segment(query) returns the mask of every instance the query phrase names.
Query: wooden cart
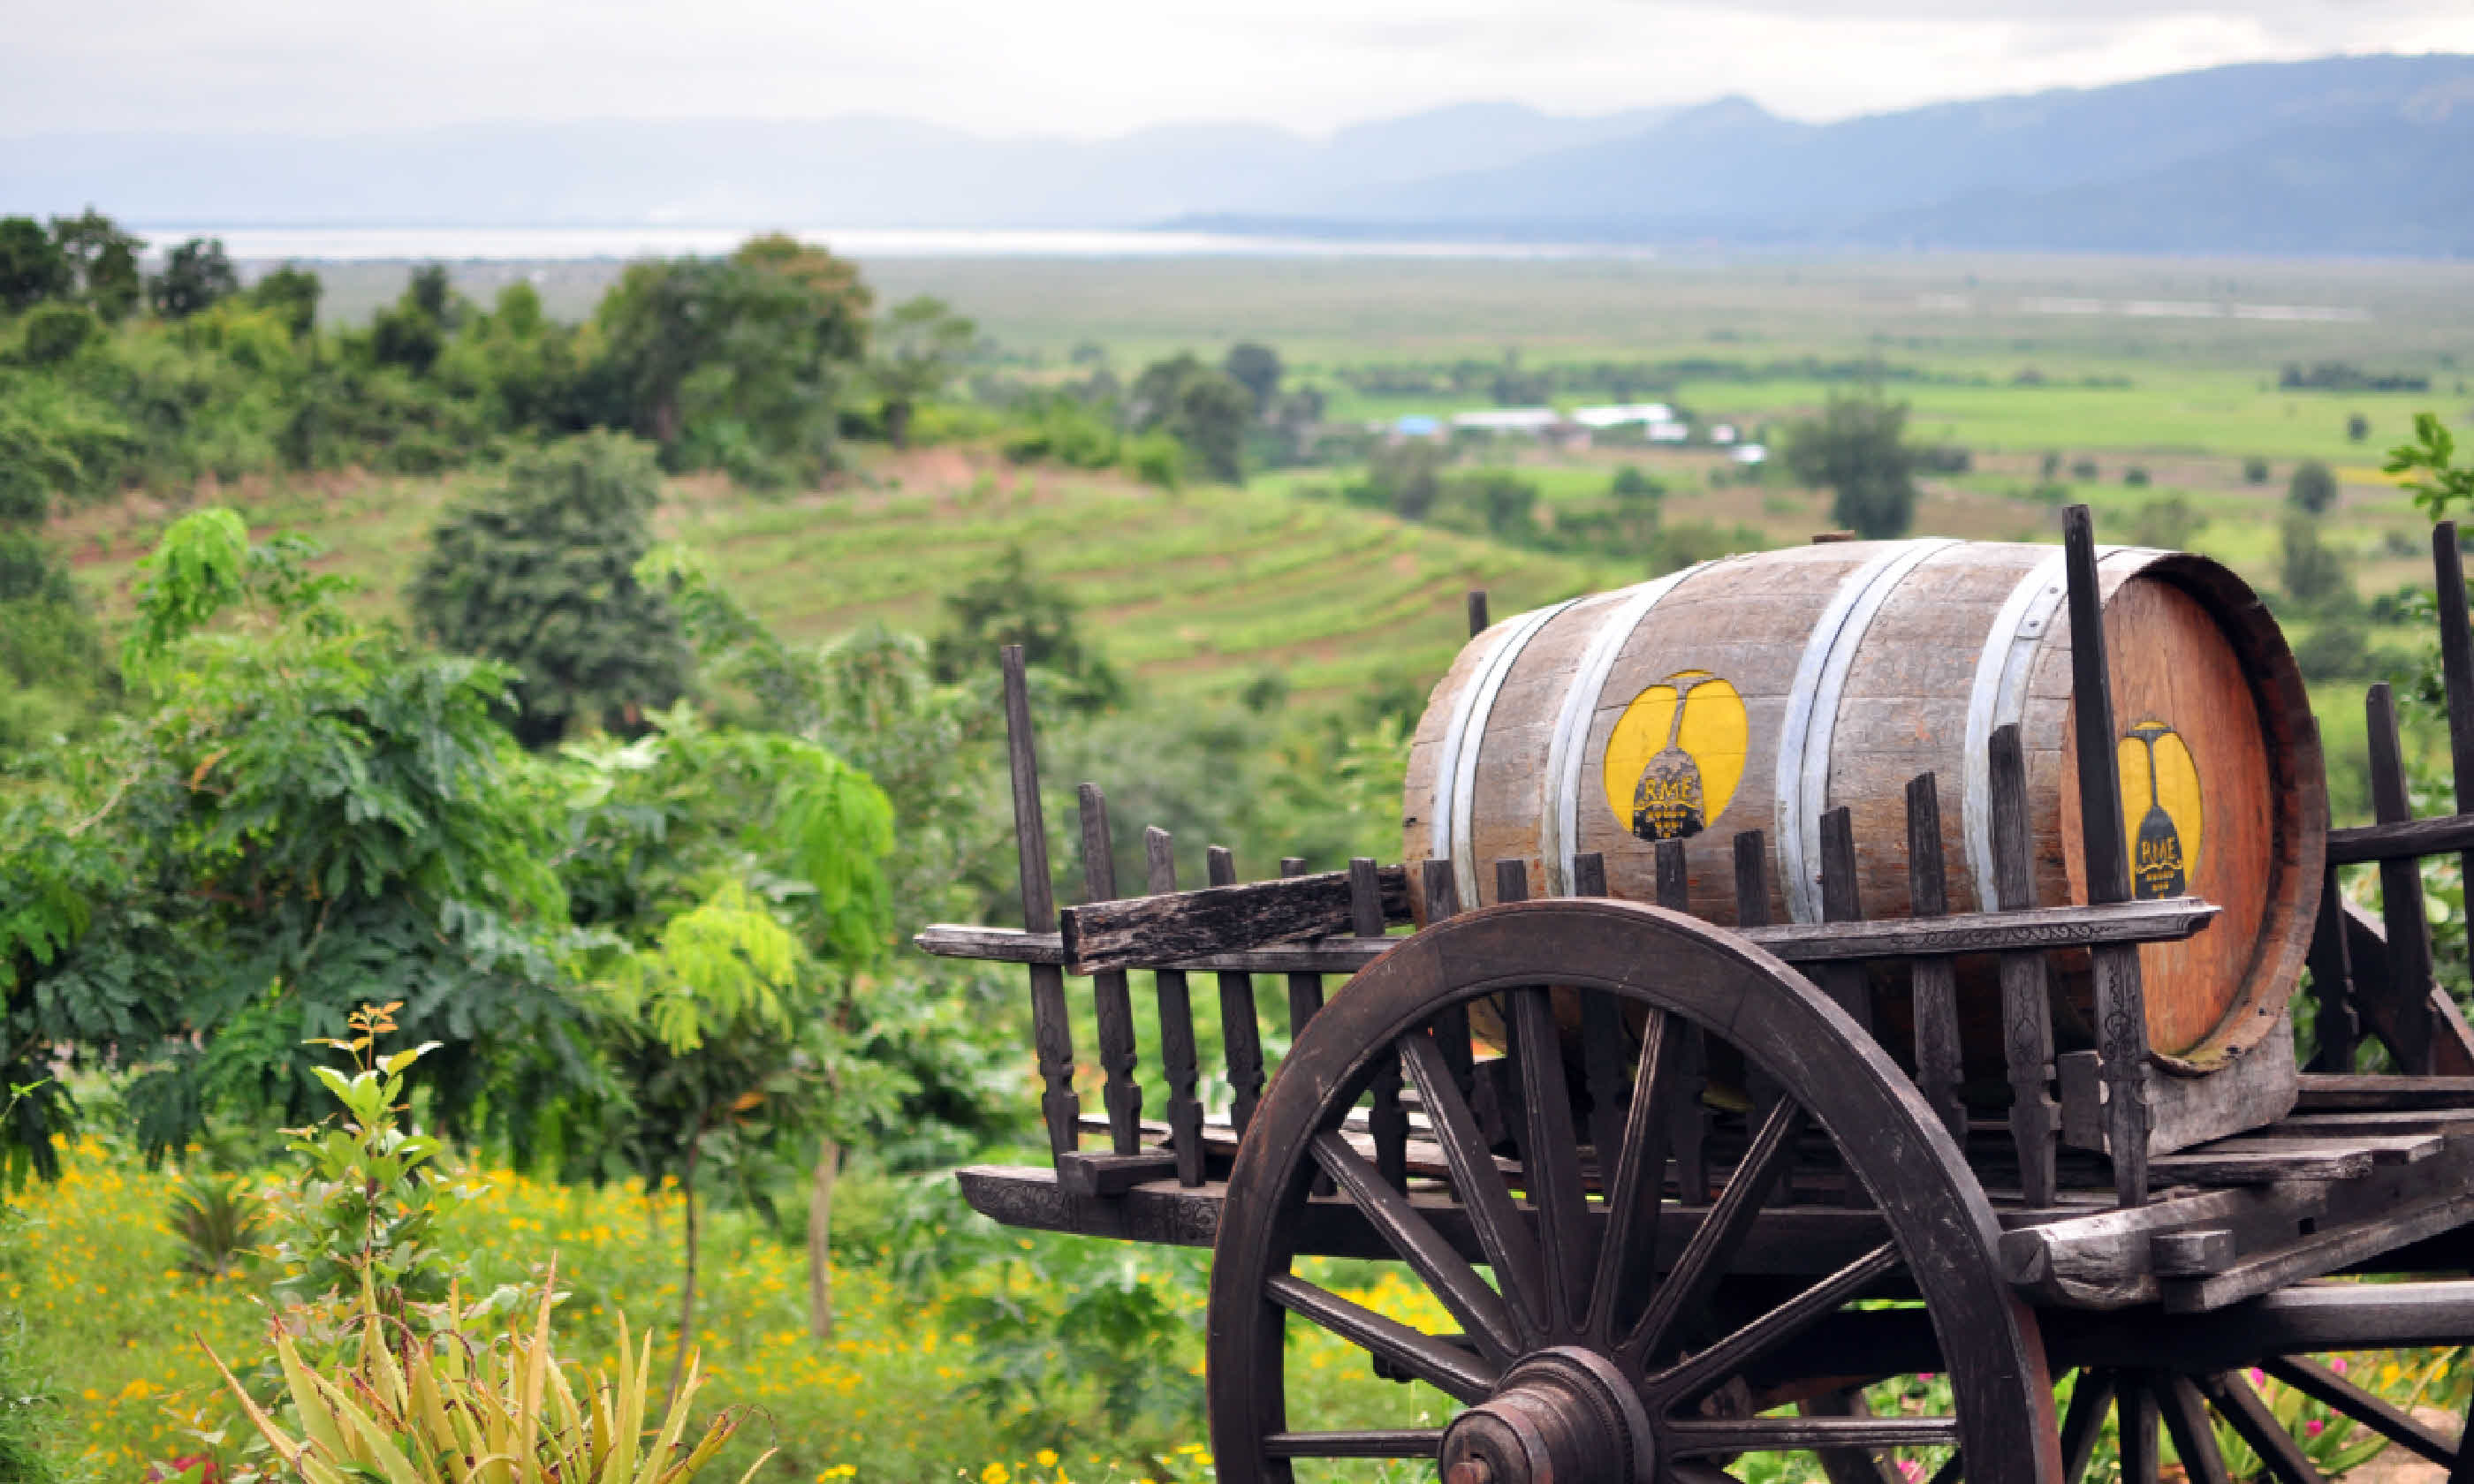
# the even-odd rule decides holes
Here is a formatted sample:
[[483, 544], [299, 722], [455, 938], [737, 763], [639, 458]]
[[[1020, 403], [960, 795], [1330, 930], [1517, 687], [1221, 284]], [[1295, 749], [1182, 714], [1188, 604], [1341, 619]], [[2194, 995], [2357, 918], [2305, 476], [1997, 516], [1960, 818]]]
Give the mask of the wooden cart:
[[[2228, 1479], [2212, 1418], [2226, 1424], [2284, 1484], [2318, 1477], [2253, 1382], [2268, 1376], [2468, 1481], [2474, 1453], [2313, 1356], [2474, 1341], [2474, 1041], [2435, 981], [2417, 860], [2474, 848], [2474, 654], [2455, 528], [2434, 534], [2459, 814], [2412, 819], [2389, 688], [2368, 695], [2375, 826], [2328, 832], [2311, 966], [2316, 1051], [2289, 1112], [2237, 1135], [2150, 1155], [2151, 1087], [2138, 945], [2196, 934], [2219, 909], [2195, 898], [2134, 900], [2128, 880], [2092, 532], [2083, 507], [2065, 519], [2081, 829], [2092, 904], [1949, 915], [1933, 775], [1906, 788], [1909, 917], [1864, 920], [1846, 810], [1821, 820], [1823, 922], [1771, 925], [1760, 837], [1734, 837], [1737, 923], [1724, 928], [1686, 915], [1682, 846], [1656, 846], [1658, 905], [1609, 898], [1600, 856], [1562, 862], [1568, 894], [1533, 899], [1522, 861], [1496, 862], [1492, 905], [1462, 912], [1452, 867], [1431, 861], [1238, 884], [1228, 851], [1210, 850], [1208, 888], [1179, 892], [1169, 836], [1150, 830], [1148, 897], [1120, 900], [1101, 790], [1079, 791], [1086, 905], [1055, 908], [1021, 653], [1003, 657], [1022, 886], [1031, 931], [934, 926], [917, 940], [931, 953], [1028, 965], [1051, 1167], [961, 1170], [970, 1204], [1009, 1226], [1214, 1248], [1206, 1352], [1212, 1448], [1223, 1481], [1289, 1480], [1294, 1459], [1433, 1458], [1449, 1484], [1715, 1483], [1748, 1454], [1810, 1451], [1835, 1484], [1897, 1482], [1892, 1450], [1931, 1460], [1935, 1484], [2077, 1481], [2110, 1415], [2125, 1480], [2155, 1480], [2161, 1426], [2193, 1480]], [[1282, 1344], [1298, 1321], [1362, 1348], [1380, 1376], [1429, 1382], [1462, 1406], [1440, 1426], [1344, 1433], [1291, 1428]], [[1449, 1332], [1421, 1332], [1298, 1275], [1304, 1254], [1395, 1262], [1452, 1317]], [[1956, 965], [1997, 966], [2007, 1089], [1962, 1088], [1953, 987]], [[2009, 726], [1988, 739], [1994, 853], [2006, 902], [2029, 894], [2020, 734]], [[2049, 968], [2066, 957], [2094, 986], [2097, 1047], [2055, 1056]], [[1166, 1122], [1144, 1122], [1128, 970], [1147, 971], [1156, 992]], [[1214, 980], [1231, 1104], [1211, 1117], [1201, 1099], [1190, 984]], [[1094, 995], [1104, 1111], [1086, 1118], [1075, 1090], [1068, 973]], [[1870, 1024], [1867, 975], [1889, 964], [1913, 986], [1912, 1046], [1884, 1047]], [[1862, 1393], [1886, 1378], [1948, 1376], [1940, 1415], [1871, 1415]], [[1291, 1050], [1269, 1076], [1257, 1001], [1259, 975], [1284, 984]], [[2385, 922], [2343, 905], [2332, 874], [2350, 862], [2380, 866]], [[2356, 1075], [2360, 1036], [2405, 1074]]]

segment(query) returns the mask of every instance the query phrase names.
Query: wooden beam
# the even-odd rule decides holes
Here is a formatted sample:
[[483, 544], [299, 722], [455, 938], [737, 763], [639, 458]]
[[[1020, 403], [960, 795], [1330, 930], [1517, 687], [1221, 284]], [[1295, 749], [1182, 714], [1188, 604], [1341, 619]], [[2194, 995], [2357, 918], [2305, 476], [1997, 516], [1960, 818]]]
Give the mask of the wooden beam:
[[[1350, 871], [1289, 875], [1281, 879], [1114, 900], [1098, 900], [1059, 913], [1065, 966], [1076, 974], [1184, 961], [1225, 952], [1352, 932], [1368, 937], [1352, 896]], [[1384, 922], [1411, 921], [1406, 867], [1395, 865], [1375, 869]]]
[[[1789, 963], [2060, 949], [2098, 945], [2179, 941], [2206, 928], [2222, 909], [2197, 898], [2180, 898], [2099, 907], [2046, 908], [2021, 912], [1954, 915], [1943, 918], [1787, 924], [1740, 929], [1740, 936]], [[1154, 961], [1143, 958], [1128, 968], [1173, 967], [1196, 971], [1352, 972], [1409, 939], [1338, 937], [1303, 943]], [[934, 924], [915, 935], [913, 945], [934, 956], [1062, 966], [1066, 961], [1060, 936], [971, 925]]]

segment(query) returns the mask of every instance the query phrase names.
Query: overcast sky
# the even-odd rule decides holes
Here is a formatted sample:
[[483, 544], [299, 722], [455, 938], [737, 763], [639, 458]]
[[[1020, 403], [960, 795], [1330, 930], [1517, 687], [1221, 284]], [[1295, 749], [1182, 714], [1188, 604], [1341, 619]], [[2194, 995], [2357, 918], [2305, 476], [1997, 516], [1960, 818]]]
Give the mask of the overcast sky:
[[2099, 0], [1764, 0], [1697, 6], [1629, 0], [0, 0], [0, 134], [63, 130], [313, 129], [322, 132], [520, 118], [909, 116], [989, 133], [1110, 134], [1156, 123], [1235, 119], [1278, 123], [1306, 132], [1457, 100], [1510, 99], [1575, 114], [1745, 93], [1783, 115], [1817, 120], [1942, 99], [2121, 80], [2221, 62], [2379, 51], [2474, 50], [2474, 4], [2464, 0], [2256, 0], [2244, 6]]

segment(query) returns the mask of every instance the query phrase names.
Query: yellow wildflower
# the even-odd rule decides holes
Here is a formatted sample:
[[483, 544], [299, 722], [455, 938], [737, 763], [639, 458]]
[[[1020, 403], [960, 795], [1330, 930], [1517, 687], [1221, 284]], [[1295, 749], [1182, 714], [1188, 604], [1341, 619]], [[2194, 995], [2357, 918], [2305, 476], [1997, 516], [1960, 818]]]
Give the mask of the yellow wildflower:
[[982, 1484], [1007, 1484], [1009, 1472], [1005, 1464], [998, 1462], [991, 1462], [982, 1472], [980, 1477]]

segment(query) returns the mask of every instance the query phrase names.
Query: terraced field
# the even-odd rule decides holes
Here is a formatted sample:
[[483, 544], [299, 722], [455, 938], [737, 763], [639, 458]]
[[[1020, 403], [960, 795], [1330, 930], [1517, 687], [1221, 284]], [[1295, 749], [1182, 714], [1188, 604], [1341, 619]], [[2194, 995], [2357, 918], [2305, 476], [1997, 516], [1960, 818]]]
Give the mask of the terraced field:
[[[943, 449], [878, 460], [845, 488], [773, 499], [711, 480], [675, 481], [660, 521], [666, 533], [705, 553], [718, 573], [767, 620], [790, 635], [819, 639], [872, 619], [926, 633], [940, 623], [939, 602], [1020, 545], [1036, 572], [1069, 587], [1110, 656], [1152, 690], [1198, 697], [1233, 689], [1267, 670], [1281, 672], [1300, 699], [1339, 699], [1405, 677], [1423, 684], [1441, 672], [1465, 637], [1464, 593], [1486, 586], [1500, 613], [1647, 575], [1615, 563], [1580, 562], [1516, 550], [1337, 504], [1290, 498], [1276, 490], [1196, 489], [1176, 496], [1108, 475], [1009, 468], [994, 458]], [[325, 565], [361, 577], [366, 604], [392, 610], [425, 543], [427, 526], [460, 482], [366, 479], [228, 490], [212, 496], [240, 505], [259, 531], [298, 530], [328, 548]], [[173, 511], [135, 501], [63, 522], [84, 576], [109, 609], [124, 609], [134, 563]]]

